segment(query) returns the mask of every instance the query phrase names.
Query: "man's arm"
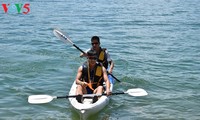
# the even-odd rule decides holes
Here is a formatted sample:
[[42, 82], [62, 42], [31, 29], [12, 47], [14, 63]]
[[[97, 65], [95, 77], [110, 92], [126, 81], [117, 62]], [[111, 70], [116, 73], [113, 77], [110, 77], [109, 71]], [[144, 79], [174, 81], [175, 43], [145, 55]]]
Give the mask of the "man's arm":
[[83, 82], [79, 79], [81, 79], [82, 71], [82, 67], [81, 65], [78, 69], [76, 77], [76, 83], [77, 85], [81, 85], [82, 83]]
[[110, 66], [108, 72], [111, 73], [112, 73], [114, 67], [114, 63], [111, 59], [111, 61], [109, 61]]
[[80, 57], [86, 57], [88, 55], [86, 53], [82, 53], [81, 52]]
[[110, 65], [108, 72], [111, 73], [112, 73], [114, 66], [114, 62], [111, 58], [107, 50], [105, 51], [107, 58], [107, 60]]
[[87, 57], [87, 54], [85, 54], [91, 49], [88, 49], [84, 52], [86, 53], [81, 53], [80, 56], [81, 57]]
[[102, 67], [103, 71], [103, 77], [106, 84], [106, 91], [107, 95], [110, 95], [111, 94], [110, 87], [110, 82], [107, 75], [107, 71], [106, 71], [105, 67]]
[[87, 82], [81, 81], [82, 71], [82, 70], [83, 69], [81, 65], [78, 69], [77, 75], [76, 78], [76, 84], [79, 85], [83, 86], [83, 87], [87, 86]]

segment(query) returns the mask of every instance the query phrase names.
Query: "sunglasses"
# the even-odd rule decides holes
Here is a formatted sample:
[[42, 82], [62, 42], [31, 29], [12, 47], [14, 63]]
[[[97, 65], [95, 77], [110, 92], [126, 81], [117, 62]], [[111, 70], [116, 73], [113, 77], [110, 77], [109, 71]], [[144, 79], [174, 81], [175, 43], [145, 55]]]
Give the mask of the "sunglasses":
[[91, 43], [93, 46], [95, 44], [96, 45], [100, 43], [97, 42]]

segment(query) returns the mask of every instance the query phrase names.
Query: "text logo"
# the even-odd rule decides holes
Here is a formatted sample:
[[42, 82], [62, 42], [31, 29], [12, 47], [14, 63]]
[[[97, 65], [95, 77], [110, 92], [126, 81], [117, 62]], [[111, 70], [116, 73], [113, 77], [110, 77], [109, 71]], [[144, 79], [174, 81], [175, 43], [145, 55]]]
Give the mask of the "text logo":
[[24, 4], [19, 3], [15, 4], [2, 4], [3, 9], [4, 13], [15, 13], [28, 14], [30, 11], [30, 4], [28, 3]]

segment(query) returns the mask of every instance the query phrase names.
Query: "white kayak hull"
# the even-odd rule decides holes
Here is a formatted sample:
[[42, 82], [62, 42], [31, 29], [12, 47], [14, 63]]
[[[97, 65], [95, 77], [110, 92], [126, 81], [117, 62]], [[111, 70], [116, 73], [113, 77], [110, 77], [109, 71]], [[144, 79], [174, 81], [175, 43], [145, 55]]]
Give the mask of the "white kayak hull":
[[[108, 105], [110, 98], [109, 96], [104, 95], [102, 96], [101, 96], [97, 102], [93, 103], [92, 104], [92, 99], [90, 98], [85, 98], [83, 101], [83, 103], [79, 103], [76, 99], [77, 98], [69, 98], [69, 100], [73, 108], [80, 114], [81, 118], [86, 119], [90, 116], [94, 114], [99, 112], [101, 110], [107, 105]], [[74, 82], [69, 93], [69, 95], [76, 95], [76, 86], [77, 86], [75, 82]], [[113, 84], [111, 84], [111, 92], [113, 88]]]

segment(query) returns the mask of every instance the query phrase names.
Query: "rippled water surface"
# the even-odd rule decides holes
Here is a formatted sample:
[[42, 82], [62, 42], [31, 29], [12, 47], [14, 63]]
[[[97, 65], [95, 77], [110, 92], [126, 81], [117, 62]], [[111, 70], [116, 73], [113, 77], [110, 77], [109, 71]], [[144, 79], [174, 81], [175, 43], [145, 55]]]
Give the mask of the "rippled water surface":
[[92, 120], [153, 120], [157, 119], [178, 120], [197, 120], [200, 116], [200, 49], [199, 32], [200, 34], [200, 5], [198, 0], [112, 0], [78, 0], [74, 1], [68, 0], [60, 0], [38, 1], [34, 0], [20, 1], [1, 1], [0, 3], [29, 3], [31, 12], [26, 15], [13, 12], [4, 13], [2, 5], [0, 8], [0, 88], [0, 119], [5, 120], [37, 120], [46, 119], [53, 120], [57, 119], [76, 120], [80, 120], [79, 116], [72, 108], [68, 100], [64, 99], [58, 99], [46, 104], [34, 105], [28, 103], [27, 99], [29, 95], [44, 94], [59, 96], [67, 95], [74, 80], [77, 69], [86, 59], [79, 57], [80, 52], [74, 48], [71, 44], [65, 44], [54, 36], [52, 32], [53, 28], [57, 27], [66, 32], [73, 42], [83, 50], [89, 49], [90, 44], [90, 38], [94, 35], [100, 36], [101, 40], [101, 46], [107, 48], [115, 62], [115, 66], [113, 74], [123, 82], [120, 83], [116, 82], [114, 92], [125, 91], [128, 89], [139, 87], [145, 89], [150, 95], [142, 97], [132, 97], [128, 95], [124, 95], [112, 96], [109, 105], [100, 112], [90, 118]]

